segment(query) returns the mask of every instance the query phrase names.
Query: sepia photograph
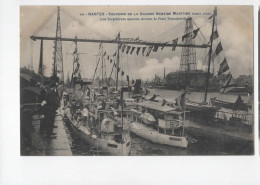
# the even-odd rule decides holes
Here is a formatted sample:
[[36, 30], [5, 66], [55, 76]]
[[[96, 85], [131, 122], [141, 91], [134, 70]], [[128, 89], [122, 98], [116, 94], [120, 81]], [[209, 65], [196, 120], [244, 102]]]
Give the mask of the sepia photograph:
[[253, 6], [224, 5], [212, 6], [207, 5], [157, 6], [101, 6], [20, 6], [20, 156], [191, 156], [254, 155], [254, 46], [254, 29]]

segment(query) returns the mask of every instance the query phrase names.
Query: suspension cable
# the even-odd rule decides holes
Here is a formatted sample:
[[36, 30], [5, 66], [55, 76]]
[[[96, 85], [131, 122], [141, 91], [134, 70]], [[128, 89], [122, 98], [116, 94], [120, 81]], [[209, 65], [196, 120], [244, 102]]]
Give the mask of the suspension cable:
[[40, 26], [34, 33], [33, 35], [35, 36], [36, 35], [43, 29], [53, 16], [57, 11], [57, 9], [54, 9], [53, 11], [45, 20]]
[[60, 9], [61, 11], [69, 17], [77, 22], [81, 25], [94, 33], [102, 38], [109, 39], [109, 38], [103, 35], [98, 32], [93, 30], [85, 25], [85, 23], [79, 19], [72, 15], [67, 11], [63, 9]]

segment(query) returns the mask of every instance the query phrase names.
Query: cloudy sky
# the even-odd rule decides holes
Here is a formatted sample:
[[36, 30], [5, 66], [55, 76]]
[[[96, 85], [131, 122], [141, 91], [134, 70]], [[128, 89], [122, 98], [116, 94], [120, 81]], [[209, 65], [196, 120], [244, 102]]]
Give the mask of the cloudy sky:
[[[111, 18], [116, 17], [105, 15], [111, 13], [139, 13], [135, 16], [116, 16], [122, 18], [134, 17], [137, 18], [151, 18], [156, 17], [187, 18], [187, 15], [172, 15], [172, 12], [180, 12], [201, 13], [201, 15], [190, 15], [196, 24], [194, 28], [200, 27], [201, 31], [195, 39], [195, 44], [200, 44], [207, 43], [211, 32], [212, 20], [208, 19], [214, 8], [213, 6], [94, 6], [61, 6], [61, 21], [62, 37], [74, 38], [77, 34], [77, 38], [115, 39], [119, 31], [122, 38], [135, 38], [139, 37], [140, 40], [166, 42], [178, 38], [181, 44], [181, 37], [184, 33], [185, 21], [181, 20], [114, 21], [101, 21], [100, 18], [108, 17]], [[217, 27], [220, 37], [215, 43], [221, 42], [224, 50], [214, 63], [215, 71], [225, 56], [227, 60], [232, 74], [236, 77], [242, 74], [253, 74], [253, 8], [250, 6], [218, 6]], [[170, 48], [165, 48], [161, 51], [160, 47], [157, 52], [152, 52], [148, 58], [141, 55], [137, 56], [135, 50], [132, 54], [121, 54], [120, 68], [132, 78], [152, 79], [155, 74], [162, 76], [164, 67], [166, 68], [166, 73], [179, 70], [180, 64], [181, 48], [177, 48], [175, 52]], [[21, 61], [21, 66], [27, 66], [33, 64], [33, 69], [37, 71], [39, 63], [40, 41], [31, 41], [30, 36], [35, 34], [35, 31], [42, 25], [45, 20], [58, 7], [50, 6], [22, 6], [20, 11]], [[80, 62], [83, 77], [92, 77], [96, 66], [99, 48], [97, 43], [79, 43], [78, 46], [80, 54]], [[66, 78], [68, 70], [71, 74], [73, 57], [71, 53], [74, 51], [75, 44], [71, 42], [63, 42], [64, 73]], [[53, 41], [44, 41], [44, 57], [45, 75], [49, 76], [51, 72], [53, 60]], [[55, 36], [56, 23], [57, 15], [54, 13], [52, 17], [39, 33], [36, 33], [37, 36]], [[203, 62], [208, 51], [205, 49], [196, 49], [198, 69], [205, 69]], [[113, 55], [116, 50], [116, 44], [104, 44], [104, 50], [109, 55]], [[170, 16], [145, 15], [140, 15], [140, 12], [144, 13], [171, 12]], [[87, 14], [90, 12], [104, 12], [105, 16], [81, 16], [80, 13]], [[80, 25], [78, 22], [66, 15], [65, 11], [72, 15], [83, 22], [85, 26]], [[107, 77], [110, 74], [112, 65], [106, 60], [106, 65]]]

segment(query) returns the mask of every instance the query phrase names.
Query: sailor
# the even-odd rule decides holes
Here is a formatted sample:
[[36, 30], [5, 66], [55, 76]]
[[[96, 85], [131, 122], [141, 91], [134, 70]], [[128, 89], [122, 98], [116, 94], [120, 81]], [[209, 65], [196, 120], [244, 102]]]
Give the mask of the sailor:
[[84, 107], [81, 112], [83, 125], [86, 126], [90, 126], [86, 124], [88, 124], [87, 119], [88, 121], [88, 110], [85, 105], [85, 109]]

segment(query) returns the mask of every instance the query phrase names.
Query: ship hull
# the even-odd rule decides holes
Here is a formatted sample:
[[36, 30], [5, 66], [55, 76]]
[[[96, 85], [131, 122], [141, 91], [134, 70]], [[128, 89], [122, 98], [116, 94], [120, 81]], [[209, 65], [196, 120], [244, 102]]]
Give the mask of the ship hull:
[[132, 122], [130, 125], [130, 128], [131, 132], [140, 137], [153, 142], [159, 144], [167, 145], [176, 147], [187, 148], [188, 144], [186, 137], [171, 136], [169, 135], [159, 133], [156, 131], [142, 124], [136, 122]]
[[229, 109], [233, 109], [233, 108], [235, 104], [233, 103], [223, 101], [219, 100], [218, 100], [215, 98], [211, 98], [211, 102], [213, 106], [216, 106], [225, 108]]
[[236, 87], [226, 92], [224, 93], [226, 94], [240, 95], [238, 94], [242, 95], [246, 95], [254, 93], [253, 92], [253, 90], [245, 87]]
[[190, 111], [190, 115], [191, 117], [195, 117], [207, 119], [212, 119], [214, 118], [216, 113], [220, 108], [221, 107], [213, 107], [206, 104], [207, 105], [199, 104], [201, 103], [191, 102], [186, 102], [186, 110], [189, 111]]
[[66, 120], [67, 120], [69, 125], [72, 129], [82, 140], [90, 145], [94, 146], [99, 150], [103, 151], [111, 155], [120, 156], [126, 156], [130, 154], [131, 147], [131, 143], [130, 139], [126, 142], [121, 144], [113, 141], [106, 140], [99, 138], [94, 134], [91, 134], [89, 130], [84, 126], [83, 125], [78, 127], [74, 121], [69, 118], [71, 117], [69, 111], [70, 110], [66, 110], [64, 115]]

